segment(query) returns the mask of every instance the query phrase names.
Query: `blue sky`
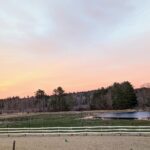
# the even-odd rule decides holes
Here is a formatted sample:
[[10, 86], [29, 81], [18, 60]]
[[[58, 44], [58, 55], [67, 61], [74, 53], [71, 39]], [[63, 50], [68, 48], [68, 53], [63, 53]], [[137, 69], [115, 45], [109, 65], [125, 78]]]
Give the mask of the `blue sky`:
[[150, 52], [150, 46], [149, 42], [150, 36], [150, 1], [146, 0], [112, 0], [54, 0], [0, 0], [0, 62], [1, 72], [0, 81], [0, 96], [3, 97], [15, 95], [23, 96], [32, 95], [35, 90], [39, 88], [44, 89], [47, 93], [51, 93], [54, 88], [60, 85], [64, 87], [66, 91], [73, 91], [88, 90], [97, 88], [111, 84], [116, 81], [120, 82], [126, 80], [131, 81], [135, 87], [139, 87], [141, 84], [149, 82], [150, 70], [149, 72], [150, 62], [149, 58]]

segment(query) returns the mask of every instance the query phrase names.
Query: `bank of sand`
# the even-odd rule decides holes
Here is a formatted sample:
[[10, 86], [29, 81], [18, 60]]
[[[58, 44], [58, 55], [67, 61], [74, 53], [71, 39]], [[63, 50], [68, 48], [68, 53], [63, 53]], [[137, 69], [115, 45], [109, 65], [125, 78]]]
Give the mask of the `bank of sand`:
[[0, 150], [12, 150], [13, 140], [16, 140], [16, 150], [150, 150], [150, 137], [136, 136], [63, 136], [57, 137], [0, 137]]

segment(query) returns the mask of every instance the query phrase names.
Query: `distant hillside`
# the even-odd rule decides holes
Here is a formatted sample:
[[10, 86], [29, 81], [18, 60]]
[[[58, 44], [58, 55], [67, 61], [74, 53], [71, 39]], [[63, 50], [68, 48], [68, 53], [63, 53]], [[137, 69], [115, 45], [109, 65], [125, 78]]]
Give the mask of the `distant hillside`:
[[90, 91], [73, 93], [65, 93], [63, 89], [60, 87], [54, 90], [54, 94], [50, 96], [45, 94], [44, 90], [39, 90], [37, 91], [35, 96], [26, 98], [13, 97], [5, 99], [1, 99], [0, 102], [0, 113], [8, 113], [29, 112], [36, 112], [57, 111], [70, 111], [74, 110], [78, 111], [83, 110], [97, 110], [118, 109], [127, 109], [131, 108], [144, 109], [149, 109], [150, 107], [150, 88], [145, 88], [133, 89], [133, 86], [127, 81], [128, 82], [119, 83], [115, 83], [111, 86], [108, 87]]

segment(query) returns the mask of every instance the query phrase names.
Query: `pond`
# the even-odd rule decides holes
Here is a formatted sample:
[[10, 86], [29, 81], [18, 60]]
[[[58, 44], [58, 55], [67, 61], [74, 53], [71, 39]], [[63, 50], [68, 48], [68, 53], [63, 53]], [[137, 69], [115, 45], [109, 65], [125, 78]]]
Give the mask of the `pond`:
[[143, 120], [147, 119], [146, 120], [150, 119], [150, 112], [107, 112], [105, 113], [101, 113], [97, 114], [96, 118], [97, 116], [97, 118], [106, 119], [135, 119], [141, 120], [145, 119]]

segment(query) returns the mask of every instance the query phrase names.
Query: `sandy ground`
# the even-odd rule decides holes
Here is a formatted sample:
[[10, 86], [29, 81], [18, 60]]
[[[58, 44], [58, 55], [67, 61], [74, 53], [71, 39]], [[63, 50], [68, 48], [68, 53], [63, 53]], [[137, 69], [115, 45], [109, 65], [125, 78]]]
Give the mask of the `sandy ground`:
[[150, 137], [134, 136], [62, 136], [60, 137], [0, 137], [0, 150], [12, 150], [12, 146], [13, 140], [16, 140], [16, 150], [150, 150]]

